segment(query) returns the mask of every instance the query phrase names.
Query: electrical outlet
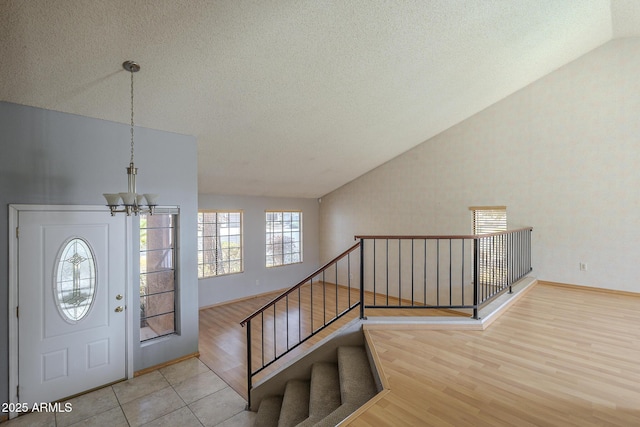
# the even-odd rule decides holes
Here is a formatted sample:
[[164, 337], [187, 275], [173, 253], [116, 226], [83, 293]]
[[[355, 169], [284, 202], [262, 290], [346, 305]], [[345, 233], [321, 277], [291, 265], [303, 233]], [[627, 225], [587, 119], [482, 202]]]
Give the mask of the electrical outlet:
[[583, 262], [581, 262], [580, 261], [579, 266], [580, 271], [587, 271], [587, 264]]
[[260, 284], [260, 283], [259, 279], [256, 279], [256, 286], [259, 286]]

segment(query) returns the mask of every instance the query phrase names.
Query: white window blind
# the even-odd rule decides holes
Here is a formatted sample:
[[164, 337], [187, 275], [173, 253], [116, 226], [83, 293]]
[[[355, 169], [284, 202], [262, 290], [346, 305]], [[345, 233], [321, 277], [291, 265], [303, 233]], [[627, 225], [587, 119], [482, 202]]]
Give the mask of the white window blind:
[[[483, 295], [489, 293], [493, 292], [506, 281], [507, 275], [507, 247], [505, 235], [500, 235], [483, 238], [478, 239], [478, 261], [479, 271], [477, 272], [479, 283], [483, 286], [482, 291]], [[469, 207], [473, 214], [473, 233], [477, 235], [496, 233], [507, 230], [507, 215], [505, 206], [483, 206], [481, 207]]]
[[493, 206], [489, 207], [471, 207], [470, 209], [473, 213], [473, 234], [483, 234], [494, 233], [507, 230], [507, 218], [506, 207], [502, 206]]

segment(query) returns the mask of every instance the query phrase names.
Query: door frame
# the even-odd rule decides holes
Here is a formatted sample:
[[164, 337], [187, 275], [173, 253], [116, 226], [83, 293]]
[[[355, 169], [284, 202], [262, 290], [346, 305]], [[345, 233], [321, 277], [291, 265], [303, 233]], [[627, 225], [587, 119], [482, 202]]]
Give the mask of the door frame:
[[[18, 302], [18, 221], [20, 212], [34, 211], [69, 212], [104, 212], [105, 216], [111, 215], [109, 210], [100, 205], [43, 205], [9, 204], [9, 292], [8, 299], [9, 321], [9, 403], [18, 404], [18, 388], [19, 380], [18, 361], [19, 357], [18, 338], [18, 318], [16, 314]], [[125, 289], [126, 301], [133, 301], [132, 276], [132, 244], [133, 228], [132, 217], [125, 217], [125, 246], [124, 250], [125, 262]], [[134, 324], [133, 319], [134, 310], [125, 310], [125, 371], [127, 379], [133, 378], [133, 334], [131, 328]], [[19, 413], [10, 411], [9, 418], [15, 418]]]

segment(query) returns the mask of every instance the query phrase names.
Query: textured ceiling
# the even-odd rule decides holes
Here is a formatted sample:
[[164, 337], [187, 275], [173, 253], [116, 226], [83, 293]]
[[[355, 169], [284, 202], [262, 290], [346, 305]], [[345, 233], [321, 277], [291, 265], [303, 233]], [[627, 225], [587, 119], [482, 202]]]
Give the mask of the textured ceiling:
[[[136, 76], [136, 121], [137, 125], [197, 136], [198, 146], [199, 192], [208, 193], [308, 197], [320, 197], [617, 36], [636, 36], [640, 12], [637, 0], [497, 0], [351, 0], [347, 1], [293, 0], [220, 0], [216, 1], [134, 0], [0, 0], [0, 100], [121, 122], [129, 122], [129, 74], [120, 67], [124, 60], [135, 59], [143, 68]], [[123, 151], [123, 163], [128, 162], [128, 153]]]

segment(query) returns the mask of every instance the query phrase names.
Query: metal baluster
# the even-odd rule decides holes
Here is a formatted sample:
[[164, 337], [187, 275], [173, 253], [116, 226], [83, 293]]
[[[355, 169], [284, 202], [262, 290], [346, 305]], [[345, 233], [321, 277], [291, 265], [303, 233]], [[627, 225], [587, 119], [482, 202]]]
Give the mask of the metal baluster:
[[[373, 304], [375, 307], [376, 303], [376, 264], [377, 260], [376, 255], [376, 243], [377, 239], [373, 239]], [[361, 251], [361, 260], [364, 259], [364, 252]], [[364, 304], [364, 301], [361, 296], [361, 303]]]
[[510, 276], [509, 275], [510, 271], [509, 266], [509, 259], [511, 255], [510, 256], [509, 249], [509, 240], [510, 234], [505, 234], [507, 235], [504, 235], [505, 255], [505, 276], [507, 283], [509, 287], [509, 294], [513, 293], [512, 285], [513, 283]]
[[301, 299], [301, 287], [299, 287], [298, 290], [298, 343], [302, 342], [301, 341], [301, 330], [302, 326], [301, 309], [302, 302]]
[[347, 268], [348, 288], [348, 308], [351, 308], [350, 298], [351, 294], [351, 271], [350, 264], [351, 266], [350, 259], [350, 252], [347, 256]]
[[520, 233], [517, 233], [518, 246], [519, 258], [518, 268], [519, 276], [522, 272], [523, 261], [522, 254], [522, 247], [523, 249], [521, 235]]
[[326, 287], [325, 274], [325, 270], [323, 270], [322, 273], [322, 277], [323, 297], [323, 326], [326, 326]]
[[513, 246], [512, 247], [513, 239], [513, 234], [515, 233], [509, 233], [507, 236], [507, 270], [508, 280], [510, 284], [515, 281], [514, 280], [514, 274], [512, 266]]
[[335, 314], [336, 312], [336, 319], [338, 316], [338, 262], [336, 262], [335, 265], [335, 285], [336, 309]]
[[387, 238], [386, 240], [386, 304], [388, 307], [389, 303], [389, 242]]
[[490, 292], [487, 297], [491, 296], [496, 292], [497, 282], [497, 262], [498, 260], [496, 242], [496, 236], [491, 236], [491, 251], [492, 255], [491, 260], [491, 269], [492, 275], [491, 273], [492, 278], [491, 282]]
[[414, 306], [414, 254], [414, 240], [412, 237], [411, 242], [411, 306]]
[[532, 256], [531, 249], [531, 245], [532, 231], [528, 229], [527, 234], [527, 253], [528, 263], [528, 267], [527, 271], [529, 272], [532, 270], [532, 266], [531, 257]]
[[461, 294], [461, 305], [465, 305], [464, 291], [465, 289], [465, 274], [464, 276], [465, 270], [465, 239], [462, 239], [461, 242], [462, 263], [461, 268], [462, 272], [461, 273], [461, 287], [462, 285]]
[[427, 239], [424, 239], [424, 256], [423, 279], [424, 293], [423, 298], [425, 307], [427, 304], [427, 264], [428, 260], [427, 255]]
[[[359, 292], [360, 296], [360, 319], [364, 319], [365, 310], [364, 291], [365, 280], [364, 273], [364, 239], [360, 239], [360, 288]], [[375, 291], [375, 239], [374, 241], [374, 293]], [[375, 299], [374, 302], [375, 305]]]
[[452, 305], [452, 239], [449, 239], [449, 305]]
[[402, 240], [398, 238], [398, 305], [401, 306], [402, 304], [402, 296], [401, 298], [402, 290], [402, 282], [401, 273], [402, 269], [401, 254], [401, 246]]
[[440, 304], [440, 273], [439, 275], [440, 269], [440, 239], [436, 239], [437, 244], [436, 251], [437, 249], [436, 266], [436, 293], [437, 299], [436, 297], [437, 306], [441, 305]]

